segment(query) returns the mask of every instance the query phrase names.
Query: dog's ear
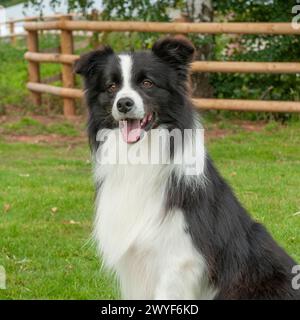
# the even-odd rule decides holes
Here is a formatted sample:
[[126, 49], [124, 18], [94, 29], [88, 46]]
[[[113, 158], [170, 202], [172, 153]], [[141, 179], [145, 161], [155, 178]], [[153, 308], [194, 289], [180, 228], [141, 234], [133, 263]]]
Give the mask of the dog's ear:
[[76, 61], [74, 65], [74, 72], [81, 75], [85, 77], [91, 76], [92, 75], [94, 70], [99, 66], [104, 66], [106, 62], [107, 57], [110, 55], [114, 54], [114, 52], [112, 48], [108, 46], [101, 46], [95, 50], [80, 56], [79, 60]]
[[178, 65], [187, 65], [192, 62], [193, 58], [194, 58], [195, 48], [191, 42], [187, 38], [183, 36], [177, 36], [173, 37], [165, 37], [155, 42], [152, 48], [153, 53], [160, 58], [166, 62], [171, 64], [175, 66]]

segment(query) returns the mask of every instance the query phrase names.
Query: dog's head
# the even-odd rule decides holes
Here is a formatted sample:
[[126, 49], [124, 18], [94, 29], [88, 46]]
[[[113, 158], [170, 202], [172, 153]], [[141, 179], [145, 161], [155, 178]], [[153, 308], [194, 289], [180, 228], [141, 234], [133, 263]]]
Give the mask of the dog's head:
[[107, 128], [112, 129], [120, 126], [123, 138], [128, 143], [133, 143], [139, 140], [143, 131], [148, 131], [161, 125], [167, 128], [182, 127], [188, 127], [190, 120], [185, 109], [188, 92], [188, 68], [194, 54], [194, 47], [185, 37], [166, 37], [156, 42], [150, 51], [134, 52], [117, 54], [109, 47], [103, 46], [96, 50], [81, 56], [75, 65], [75, 71], [84, 77], [87, 103], [90, 111], [89, 128], [91, 141], [93, 140], [99, 129]]

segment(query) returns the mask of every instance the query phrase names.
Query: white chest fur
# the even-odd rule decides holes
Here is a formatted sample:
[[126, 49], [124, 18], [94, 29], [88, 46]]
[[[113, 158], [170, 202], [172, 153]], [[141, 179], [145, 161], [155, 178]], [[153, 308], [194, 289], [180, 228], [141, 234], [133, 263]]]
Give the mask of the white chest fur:
[[103, 181], [96, 205], [97, 209], [94, 234], [99, 246], [105, 264], [116, 272], [119, 279], [123, 298], [130, 299], [198, 299], [202, 298], [209, 299], [215, 295], [215, 291], [208, 286], [206, 265], [202, 256], [194, 247], [189, 234], [187, 233], [183, 214], [179, 209], [171, 212], [166, 212], [165, 205], [167, 181], [172, 169], [169, 165], [113, 165], [102, 167], [96, 167], [96, 178]]

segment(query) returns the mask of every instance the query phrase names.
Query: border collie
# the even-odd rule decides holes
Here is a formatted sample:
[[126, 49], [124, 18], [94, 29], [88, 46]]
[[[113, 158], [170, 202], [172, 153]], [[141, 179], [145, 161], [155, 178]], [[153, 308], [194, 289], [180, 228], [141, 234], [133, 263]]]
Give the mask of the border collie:
[[[83, 56], [75, 63], [75, 71], [84, 77], [85, 95], [89, 111], [88, 132], [93, 157], [96, 188], [96, 213], [94, 233], [104, 264], [115, 272], [119, 281], [121, 293], [124, 299], [300, 299], [300, 291], [292, 288], [292, 267], [297, 264], [282, 248], [278, 246], [263, 226], [253, 220], [239, 202], [231, 189], [218, 172], [206, 151], [200, 135], [188, 135], [181, 150], [183, 161], [175, 163], [174, 159], [177, 153], [175, 138], [169, 143], [155, 141], [151, 133], [156, 132], [163, 137], [174, 130], [183, 134], [184, 130], [200, 128], [197, 114], [193, 107], [189, 87], [189, 68], [195, 49], [185, 37], [167, 37], [157, 41], [150, 51], [116, 54], [110, 47], [104, 46]], [[147, 152], [150, 146], [153, 154], [164, 154], [169, 147], [171, 161], [167, 163], [124, 163], [119, 161], [125, 152], [139, 154]], [[198, 168], [193, 174], [188, 172], [190, 155], [186, 154], [196, 146], [195, 151]], [[114, 163], [101, 161], [105, 158], [111, 160], [116, 152], [118, 161]]]

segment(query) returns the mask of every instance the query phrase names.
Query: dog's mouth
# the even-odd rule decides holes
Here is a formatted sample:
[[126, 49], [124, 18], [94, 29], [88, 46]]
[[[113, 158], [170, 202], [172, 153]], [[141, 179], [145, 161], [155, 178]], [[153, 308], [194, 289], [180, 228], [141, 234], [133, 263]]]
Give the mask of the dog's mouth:
[[131, 118], [124, 119], [119, 121], [119, 125], [122, 135], [124, 142], [129, 143], [134, 143], [140, 140], [144, 132], [152, 129], [155, 122], [155, 114], [153, 113], [147, 113], [143, 119], [129, 119]]

